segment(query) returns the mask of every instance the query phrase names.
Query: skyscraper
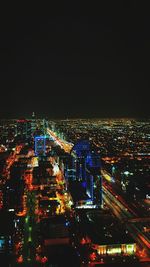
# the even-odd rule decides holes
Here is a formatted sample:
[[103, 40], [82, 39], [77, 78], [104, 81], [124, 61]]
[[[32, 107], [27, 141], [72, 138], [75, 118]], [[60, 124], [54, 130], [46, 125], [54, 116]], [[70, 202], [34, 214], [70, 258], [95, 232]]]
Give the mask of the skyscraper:
[[36, 119], [34, 111], [32, 114], [31, 123], [31, 133], [33, 136], [36, 129]]
[[35, 152], [36, 156], [45, 156], [46, 152], [46, 136], [37, 136], [34, 138], [35, 148]]
[[102, 179], [100, 175], [101, 164], [100, 159], [100, 155], [92, 151], [91, 146], [89, 142], [85, 140], [79, 140], [74, 146], [72, 151], [72, 155], [75, 157], [76, 161], [75, 167], [76, 169], [76, 179], [82, 182], [86, 190], [87, 195], [90, 197], [94, 205], [101, 206], [102, 204]]

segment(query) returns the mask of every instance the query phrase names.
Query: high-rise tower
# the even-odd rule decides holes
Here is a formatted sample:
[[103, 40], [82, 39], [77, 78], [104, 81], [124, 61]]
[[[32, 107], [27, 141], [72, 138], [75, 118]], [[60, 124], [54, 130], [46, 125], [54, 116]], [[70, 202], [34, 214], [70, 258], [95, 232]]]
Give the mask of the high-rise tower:
[[93, 151], [89, 142], [85, 140], [79, 140], [74, 146], [72, 150], [71, 154], [74, 158], [75, 164], [74, 168], [76, 169], [76, 180], [81, 181], [83, 182], [85, 189], [86, 187], [86, 192], [91, 199], [94, 205], [101, 207], [102, 205], [102, 178], [100, 174], [101, 167], [100, 156], [100, 155]]
[[32, 114], [31, 123], [31, 134], [33, 135], [36, 129], [36, 119], [34, 111]]
[[46, 152], [46, 136], [37, 136], [34, 138], [35, 148], [35, 155], [38, 156], [45, 156]]

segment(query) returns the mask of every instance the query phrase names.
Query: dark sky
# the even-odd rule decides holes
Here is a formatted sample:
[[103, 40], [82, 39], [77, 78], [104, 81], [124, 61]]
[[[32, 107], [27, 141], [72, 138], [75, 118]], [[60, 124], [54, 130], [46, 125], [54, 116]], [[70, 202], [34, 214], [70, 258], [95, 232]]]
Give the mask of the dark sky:
[[14, 7], [8, 11], [7, 9], [1, 10], [0, 39], [0, 86], [1, 90], [0, 117], [19, 117], [30, 116], [33, 110], [39, 116], [46, 116], [52, 118], [87, 117], [149, 117], [149, 100], [148, 93], [150, 85], [150, 19], [148, 6], [144, 6], [144, 2], [128, 1], [99, 1], [105, 4], [98, 6], [91, 2], [89, 6], [77, 6], [74, 0], [74, 6], [62, 5], [57, 4], [55, 7], [49, 7], [43, 6], [37, 10], [33, 10], [21, 8], [18, 13]]

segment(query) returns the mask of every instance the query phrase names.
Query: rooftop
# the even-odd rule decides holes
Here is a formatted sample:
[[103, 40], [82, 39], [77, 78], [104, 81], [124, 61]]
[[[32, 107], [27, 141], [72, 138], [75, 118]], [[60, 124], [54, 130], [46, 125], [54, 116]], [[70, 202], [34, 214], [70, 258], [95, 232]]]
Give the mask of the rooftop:
[[86, 215], [87, 221], [85, 229], [86, 233], [91, 239], [94, 244], [108, 244], [112, 245], [113, 244], [117, 244], [134, 243], [133, 239], [129, 236], [127, 231], [113, 216], [104, 214], [98, 211], [90, 211], [86, 213]]

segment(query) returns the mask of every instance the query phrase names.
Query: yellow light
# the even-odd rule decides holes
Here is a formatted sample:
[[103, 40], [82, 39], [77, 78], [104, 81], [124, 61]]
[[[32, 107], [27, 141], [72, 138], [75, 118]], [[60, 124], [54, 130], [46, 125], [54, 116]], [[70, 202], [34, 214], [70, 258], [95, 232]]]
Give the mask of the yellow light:
[[113, 248], [108, 248], [107, 253], [110, 254], [121, 254], [121, 248], [119, 247], [115, 247]]
[[130, 244], [126, 246], [126, 249], [127, 253], [131, 254], [135, 252], [135, 245], [134, 244]]

